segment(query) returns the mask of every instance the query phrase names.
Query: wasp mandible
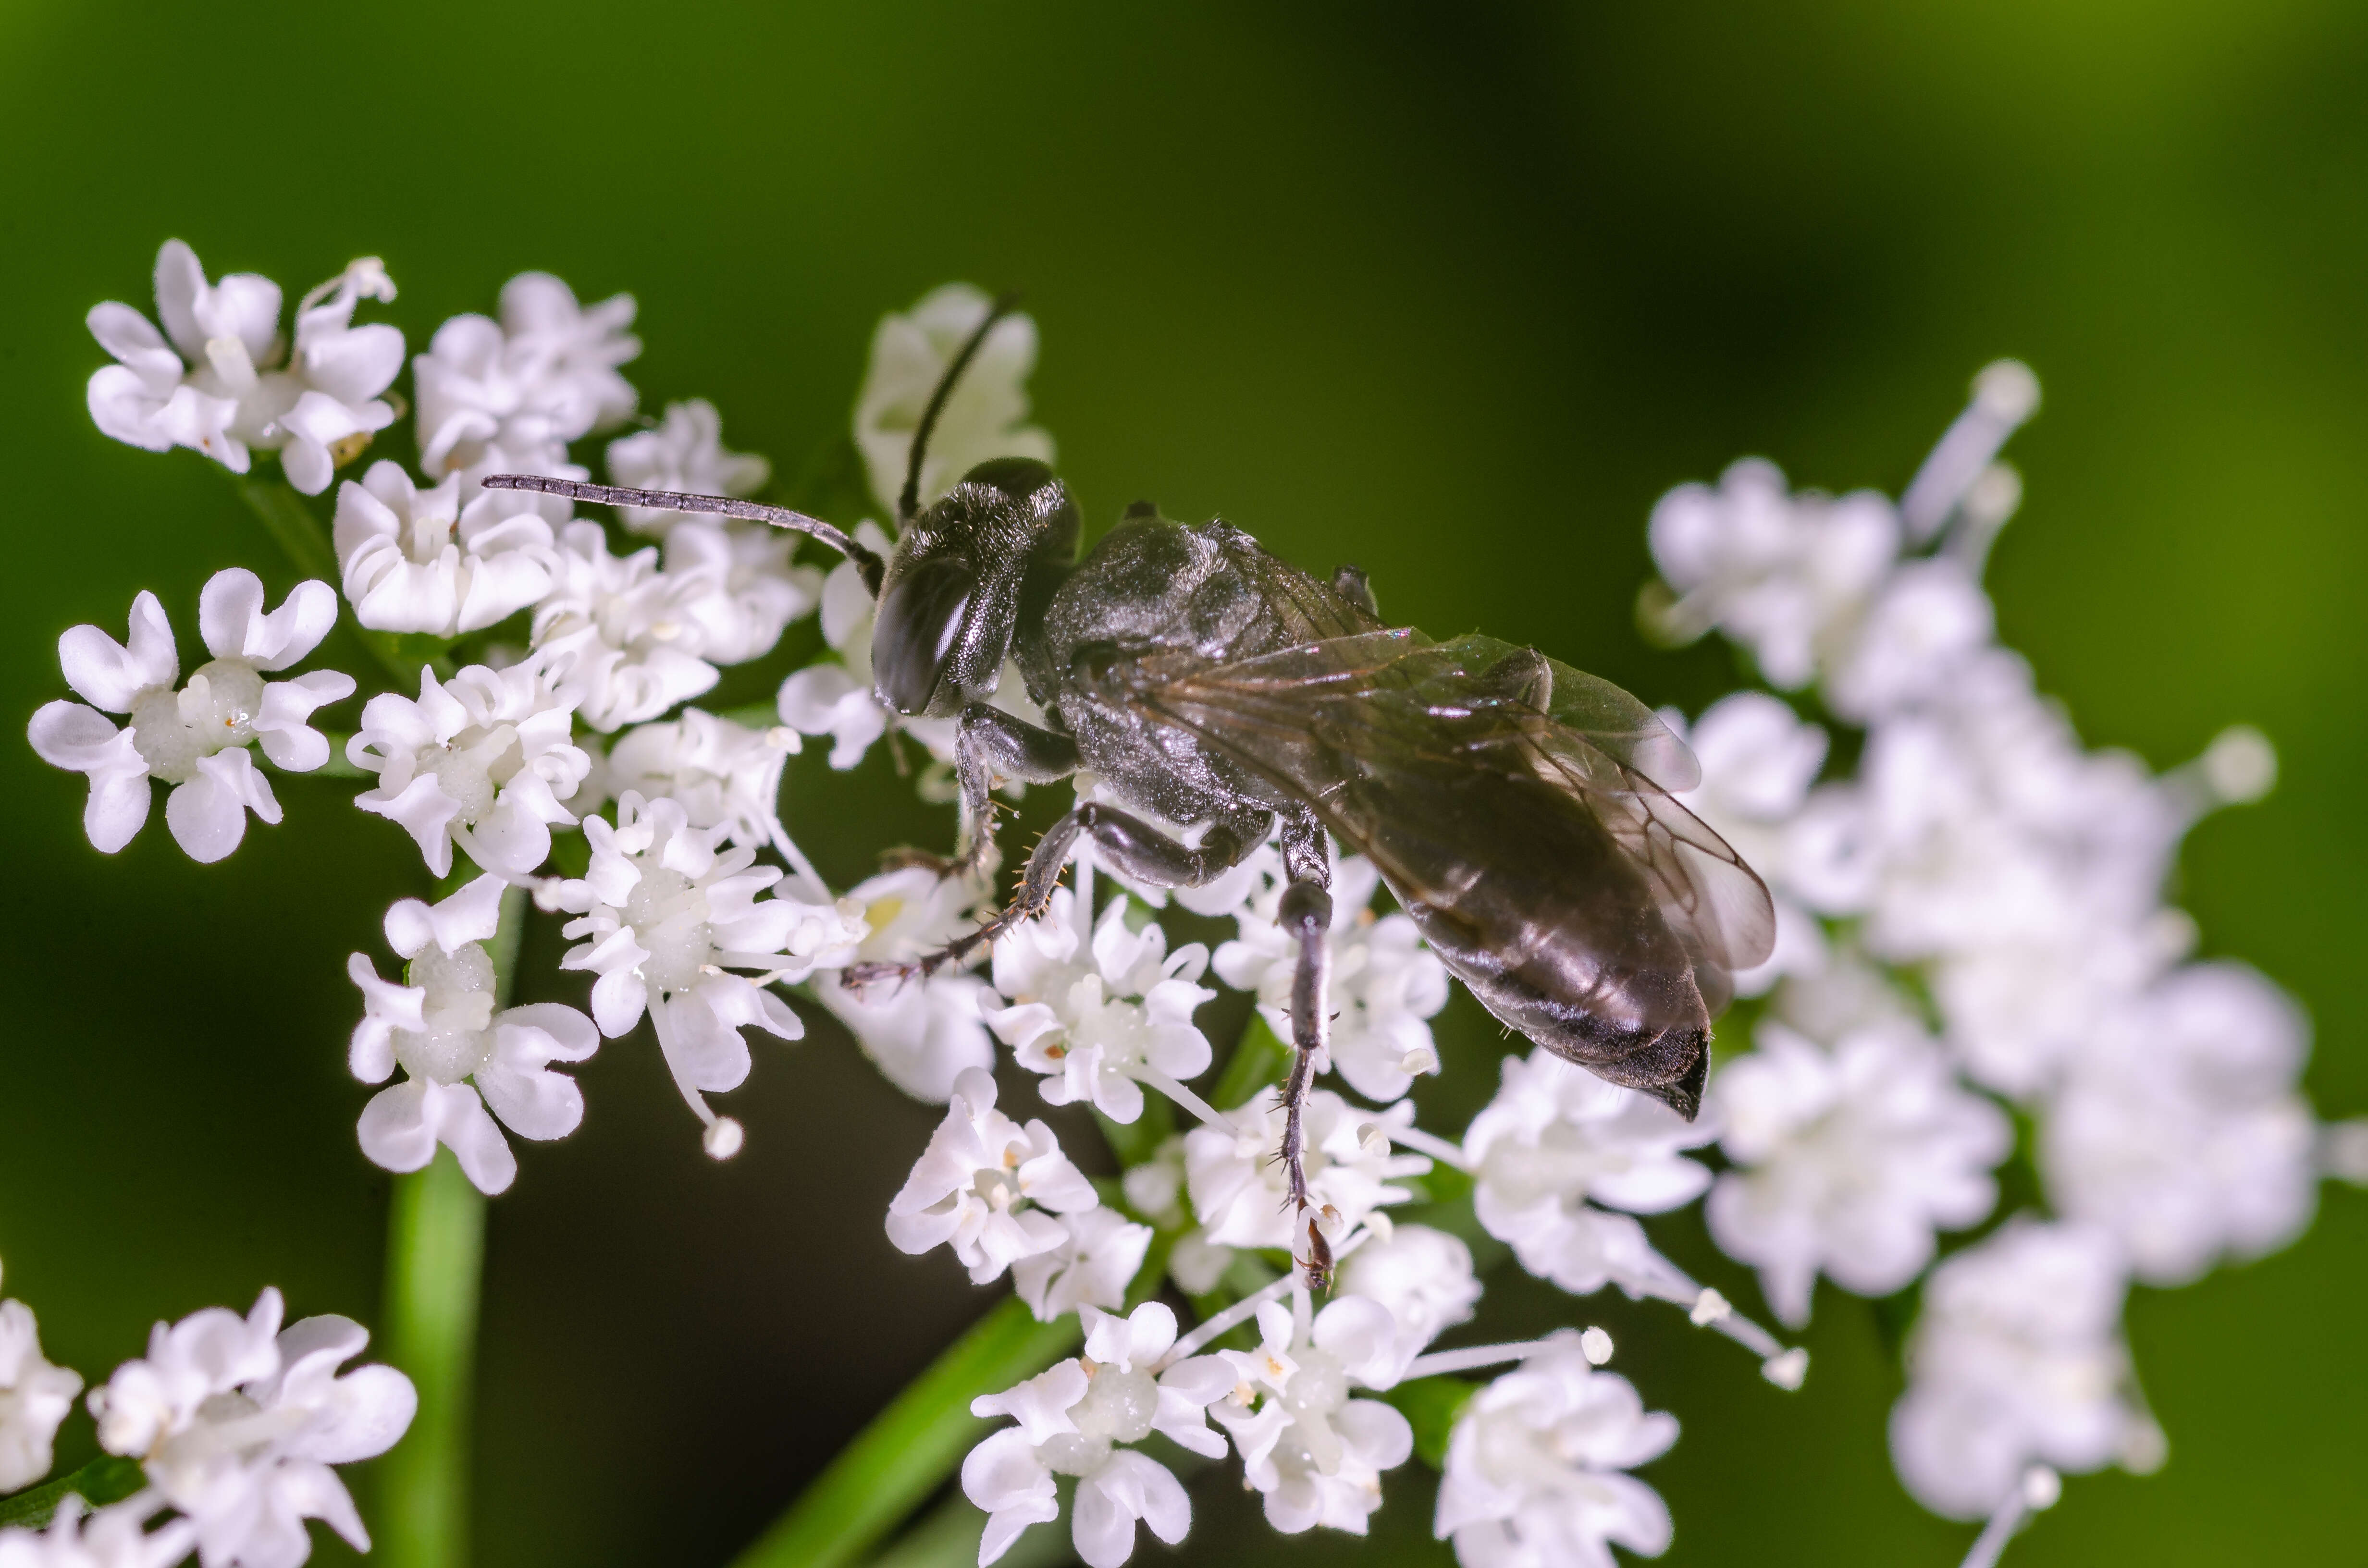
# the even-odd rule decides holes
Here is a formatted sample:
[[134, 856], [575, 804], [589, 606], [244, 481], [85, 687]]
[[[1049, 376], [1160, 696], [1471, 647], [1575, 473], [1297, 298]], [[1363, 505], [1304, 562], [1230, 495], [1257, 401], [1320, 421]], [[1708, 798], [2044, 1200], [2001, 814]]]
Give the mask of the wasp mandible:
[[[1773, 944], [1773, 908], [1763, 882], [1718, 835], [1669, 795], [1700, 782], [1695, 758], [1651, 710], [1623, 690], [1529, 649], [1474, 634], [1440, 642], [1383, 622], [1363, 573], [1349, 566], [1322, 580], [1285, 563], [1223, 519], [1184, 526], [1139, 502], [1080, 559], [1079, 508], [1050, 467], [1022, 457], [985, 461], [924, 510], [916, 494], [927, 444], [946, 399], [1009, 301], [999, 301], [947, 368], [917, 426], [898, 507], [900, 536], [887, 562], [836, 526], [791, 510], [730, 498], [610, 487], [529, 475], [494, 475], [484, 483], [603, 504], [724, 514], [805, 532], [852, 560], [878, 602], [871, 653], [878, 698], [900, 715], [958, 718], [956, 771], [969, 838], [961, 867], [991, 866], [997, 777], [1047, 784], [1089, 768], [1118, 803], [1089, 800], [1059, 819], [1030, 854], [1010, 903], [966, 937], [910, 964], [860, 966], [853, 984], [928, 974], [1043, 912], [1080, 835], [1123, 876], [1154, 887], [1196, 887], [1236, 864], [1277, 833], [1287, 879], [1278, 918], [1298, 945], [1290, 1017], [1296, 1056], [1283, 1089], [1288, 1200], [1306, 1210], [1300, 1116], [1327, 1030], [1328, 835], [1367, 857], [1437, 954], [1496, 1017], [1554, 1053], [1694, 1117], [1706, 1077], [1711, 1018], [1730, 998], [1732, 971], [1764, 961]], [[1008, 654], [1045, 718], [1041, 728], [989, 705]], [[1201, 827], [1193, 845], [1161, 823]]]

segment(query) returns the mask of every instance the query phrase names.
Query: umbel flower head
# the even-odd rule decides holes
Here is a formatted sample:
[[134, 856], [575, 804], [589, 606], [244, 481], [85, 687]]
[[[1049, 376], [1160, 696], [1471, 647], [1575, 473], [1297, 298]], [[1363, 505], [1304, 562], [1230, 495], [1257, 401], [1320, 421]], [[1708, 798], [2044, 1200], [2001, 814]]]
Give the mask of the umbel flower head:
[[[756, 866], [753, 849], [722, 847], [726, 827], [693, 828], [681, 803], [629, 791], [619, 799], [615, 825], [595, 816], [584, 824], [592, 857], [586, 877], [559, 883], [549, 894], [556, 906], [579, 915], [563, 929], [580, 943], [563, 958], [562, 967], [596, 973], [591, 1009], [602, 1033], [614, 1038], [632, 1029], [647, 1011], [677, 1087], [708, 1127], [709, 1152], [724, 1158], [739, 1147], [739, 1126], [715, 1117], [703, 1096], [739, 1086], [752, 1063], [741, 1029], [754, 1026], [790, 1040], [803, 1037], [803, 1022], [767, 987], [777, 981], [803, 979], [818, 967], [847, 963], [865, 929], [849, 910], [762, 895], [782, 877], [777, 868]], [[765, 971], [761, 983], [729, 971], [734, 968]]]
[[210, 286], [193, 250], [176, 239], [160, 249], [154, 283], [164, 334], [130, 306], [103, 302], [88, 313], [89, 329], [120, 364], [97, 371], [89, 383], [88, 403], [95, 424], [114, 438], [154, 451], [184, 445], [202, 451], [235, 473], [249, 471], [250, 449], [279, 452], [290, 484], [306, 495], [326, 490], [336, 465], [359, 453], [372, 433], [394, 422], [395, 410], [380, 397], [400, 370], [404, 345], [399, 330], [386, 324], [352, 325], [353, 312], [363, 298], [392, 301], [396, 292], [377, 257], [362, 258], [299, 301], [292, 358], [278, 328], [282, 296], [276, 283], [255, 274], [235, 274]]
[[360, 625], [370, 629], [450, 638], [489, 627], [543, 597], [552, 589], [553, 540], [551, 528], [523, 492], [484, 491], [462, 506], [461, 476], [454, 474], [431, 490], [420, 491], [397, 462], [374, 463], [359, 483], [348, 481], [339, 490], [333, 535], [346, 595]]
[[357, 805], [398, 823], [417, 841], [430, 872], [449, 875], [456, 845], [480, 868], [520, 877], [538, 868], [551, 852], [550, 827], [576, 820], [560, 802], [576, 792], [591, 767], [589, 756], [571, 742], [573, 705], [554, 691], [539, 662], [530, 660], [501, 670], [469, 665], [445, 682], [423, 666], [417, 700], [384, 692], [365, 704], [360, 730], [347, 742], [347, 756], [354, 766], [378, 777], [377, 786], [358, 798]]
[[399, 1063], [406, 1079], [374, 1096], [360, 1117], [359, 1133], [363, 1150], [376, 1164], [394, 1171], [415, 1171], [428, 1165], [439, 1142], [452, 1149], [463, 1172], [483, 1192], [501, 1192], [516, 1178], [516, 1158], [493, 1119], [529, 1140], [553, 1140], [572, 1132], [583, 1119], [582, 1092], [570, 1077], [549, 1070], [552, 1062], [585, 1061], [600, 1039], [591, 1020], [571, 1006], [541, 1003], [495, 1011], [494, 962], [483, 944], [495, 936], [505, 888], [501, 877], [487, 872], [433, 906], [407, 898], [391, 907], [384, 922], [389, 945], [409, 963], [404, 985], [381, 981], [365, 954], [351, 954], [347, 971], [365, 996], [366, 1017], [353, 1034], [348, 1063], [357, 1079], [382, 1083]]
[[282, 1301], [277, 1290], [266, 1289], [245, 1320], [227, 1309], [209, 1308], [171, 1325], [156, 1324], [144, 1358], [125, 1362], [88, 1400], [102, 1448], [140, 1460], [151, 1485], [190, 1519], [205, 1568], [294, 1568], [310, 1555], [304, 1519], [322, 1518], [357, 1550], [367, 1551], [370, 1542], [351, 1498], [332, 1467], [384, 1453], [407, 1429], [418, 1403], [411, 1381], [393, 1368], [367, 1365], [339, 1376], [336, 1368], [365, 1347], [367, 1330], [334, 1314], [309, 1318], [281, 1329]]
[[996, 1087], [985, 1072], [972, 1068], [957, 1078], [947, 1116], [887, 1210], [887, 1236], [900, 1250], [915, 1256], [948, 1244], [978, 1285], [991, 1282], [1019, 1259], [1052, 1252], [1071, 1239], [1056, 1215], [1076, 1215], [1095, 1208], [1099, 1200], [1091, 1184], [1064, 1155], [1053, 1132], [1040, 1119], [1021, 1125], [996, 1108]]
[[[276, 612], [265, 613], [263, 585], [253, 574], [234, 567], [217, 574], [200, 594], [200, 632], [212, 659], [179, 685], [179, 664], [169, 625], [154, 595], [142, 591], [133, 601], [128, 647], [93, 625], [74, 626], [60, 639], [60, 658], [67, 682], [91, 706], [55, 700], [35, 713], [28, 736], [43, 759], [90, 777], [85, 827], [94, 846], [108, 854], [122, 848], [144, 824], [152, 800], [151, 778], [172, 786], [165, 816], [176, 841], [196, 860], [208, 863], [227, 857], [244, 838], [245, 812], [277, 824], [281, 810], [246, 748], [258, 741], [272, 764], [292, 773], [316, 769], [329, 759], [328, 742], [306, 722], [315, 709], [353, 694], [352, 677], [324, 670], [283, 681], [263, 680], [307, 655], [334, 625], [336, 592], [316, 580], [299, 584]], [[100, 711], [129, 715], [130, 726], [119, 731]]]
[[[855, 408], [855, 440], [866, 462], [874, 495], [893, 517], [919, 420], [954, 356], [993, 308], [988, 295], [968, 284], [948, 284], [925, 296], [909, 312], [882, 317], [871, 345], [869, 370]], [[1023, 456], [1051, 463], [1054, 448], [1049, 433], [1024, 423], [1030, 408], [1025, 384], [1037, 355], [1036, 327], [1026, 314], [1010, 314], [996, 324], [942, 409], [921, 472], [918, 500], [924, 506], [943, 494], [970, 469], [991, 457]]]
[[1548, 1346], [1474, 1395], [1452, 1428], [1442, 1474], [1434, 1527], [1438, 1538], [1452, 1540], [1462, 1568], [1613, 1568], [1613, 1543], [1644, 1556], [1659, 1556], [1673, 1536], [1668, 1509], [1652, 1487], [1624, 1472], [1666, 1452], [1678, 1437], [1678, 1422], [1668, 1414], [1647, 1411], [1629, 1381], [1592, 1366], [1577, 1330], [1565, 1328], [1549, 1336]]
[[632, 296], [620, 294], [586, 310], [564, 282], [545, 273], [530, 272], [513, 277], [501, 291], [499, 322], [477, 313], [457, 316], [444, 323], [414, 366], [423, 469], [436, 477], [473, 467], [496, 447], [511, 458], [561, 449], [596, 429], [614, 426], [632, 415], [639, 396], [616, 369], [639, 354], [641, 343], [628, 332], [637, 308]]

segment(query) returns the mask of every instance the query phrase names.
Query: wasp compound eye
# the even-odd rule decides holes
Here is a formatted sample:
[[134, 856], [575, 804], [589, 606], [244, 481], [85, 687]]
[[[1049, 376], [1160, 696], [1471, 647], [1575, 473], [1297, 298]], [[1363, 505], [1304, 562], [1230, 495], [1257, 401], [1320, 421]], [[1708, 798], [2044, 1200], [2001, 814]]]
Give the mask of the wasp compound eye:
[[[881, 698], [901, 715], [918, 716], [931, 712], [950, 665], [954, 662], [977, 581], [968, 562], [959, 557], [940, 556], [905, 563], [889, 576], [879, 600], [871, 646], [875, 685]], [[963, 695], [957, 689], [946, 694], [947, 704], [958, 703]]]

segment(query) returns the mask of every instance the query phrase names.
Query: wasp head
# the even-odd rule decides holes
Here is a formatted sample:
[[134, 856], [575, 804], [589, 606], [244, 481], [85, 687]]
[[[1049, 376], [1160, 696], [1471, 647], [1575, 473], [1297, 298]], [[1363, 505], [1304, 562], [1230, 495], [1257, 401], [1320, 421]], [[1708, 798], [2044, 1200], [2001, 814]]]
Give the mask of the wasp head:
[[899, 540], [881, 587], [871, 644], [875, 688], [882, 701], [903, 716], [949, 716], [994, 692], [1020, 614], [1040, 609], [1075, 562], [1080, 528], [1079, 513], [1067, 490], [1046, 464], [1030, 459], [1004, 457], [980, 464], [942, 498], [915, 518]]

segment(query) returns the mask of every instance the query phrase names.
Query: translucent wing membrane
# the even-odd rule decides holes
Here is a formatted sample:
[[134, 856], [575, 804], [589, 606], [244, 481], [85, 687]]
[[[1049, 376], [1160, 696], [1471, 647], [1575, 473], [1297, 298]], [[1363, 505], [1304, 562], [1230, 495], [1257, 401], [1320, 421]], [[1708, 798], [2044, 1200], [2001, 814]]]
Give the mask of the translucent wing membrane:
[[1313, 806], [1334, 833], [1372, 858], [1446, 959], [1501, 1018], [1615, 1081], [1650, 1089], [1688, 1111], [1700, 1081], [1709, 1012], [1725, 1002], [1730, 971], [1763, 961], [1773, 943], [1773, 910], [1765, 886], [1725, 842], [1667, 793], [1699, 780], [1691, 753], [1647, 708], [1617, 687], [1526, 649], [1474, 634], [1440, 643], [1400, 629], [1336, 638], [1168, 678], [1146, 667], [1139, 703]]

